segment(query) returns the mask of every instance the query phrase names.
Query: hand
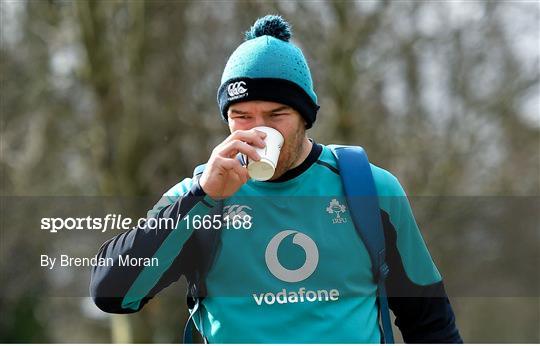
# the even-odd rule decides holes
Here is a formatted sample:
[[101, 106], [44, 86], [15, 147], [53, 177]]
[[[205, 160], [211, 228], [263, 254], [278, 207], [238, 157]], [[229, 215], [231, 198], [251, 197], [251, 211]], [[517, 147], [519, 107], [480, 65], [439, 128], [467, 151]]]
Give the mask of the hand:
[[236, 158], [236, 154], [241, 153], [247, 155], [250, 160], [259, 161], [260, 157], [254, 146], [264, 148], [266, 144], [263, 139], [266, 137], [266, 133], [252, 129], [250, 130], [238, 130], [233, 132], [221, 143], [215, 147], [207, 163], [204, 171], [199, 181], [201, 187], [207, 195], [214, 199], [221, 199], [233, 195], [249, 178], [247, 169]]

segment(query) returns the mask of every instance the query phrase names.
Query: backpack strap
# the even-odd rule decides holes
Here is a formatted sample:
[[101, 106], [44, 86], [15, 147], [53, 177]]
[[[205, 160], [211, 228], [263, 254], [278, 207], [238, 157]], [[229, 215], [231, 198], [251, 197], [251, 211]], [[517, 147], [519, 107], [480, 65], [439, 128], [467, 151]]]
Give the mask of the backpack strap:
[[197, 166], [196, 166], [193, 172], [193, 177], [197, 177], [201, 175], [203, 173], [206, 166], [206, 164], [202, 164]]
[[[206, 229], [201, 228], [194, 231], [184, 246], [181, 254], [185, 263], [190, 263], [186, 267], [185, 272], [187, 287], [186, 301], [190, 314], [185, 324], [184, 328], [183, 343], [193, 343], [194, 317], [201, 305], [202, 301], [206, 295], [206, 286], [205, 279], [214, 262], [217, 249], [220, 245], [221, 235], [221, 230], [216, 228]], [[214, 208], [208, 213], [211, 215], [221, 215], [223, 211], [223, 203], [220, 199]], [[194, 168], [193, 179], [198, 181], [205, 168], [205, 163]], [[206, 343], [206, 339], [201, 331], [201, 335]]]
[[354, 146], [330, 145], [328, 146], [337, 158], [339, 172], [342, 180], [349, 208], [356, 230], [367, 249], [371, 260], [373, 277], [378, 287], [378, 295], [379, 311], [382, 325], [383, 339], [384, 343], [394, 343], [392, 328], [385, 286], [385, 280], [390, 272], [385, 260], [385, 241], [376, 188], [370, 165], [366, 154], [362, 147]]
[[[195, 299], [188, 303], [188, 307], [190, 311], [190, 313], [186, 322], [185, 323], [183, 337], [183, 344], [192, 344], [193, 342], [193, 331], [194, 323], [193, 319], [196, 312], [197, 313], [199, 306], [199, 299]], [[187, 297], [188, 302], [189, 301], [190, 297]]]

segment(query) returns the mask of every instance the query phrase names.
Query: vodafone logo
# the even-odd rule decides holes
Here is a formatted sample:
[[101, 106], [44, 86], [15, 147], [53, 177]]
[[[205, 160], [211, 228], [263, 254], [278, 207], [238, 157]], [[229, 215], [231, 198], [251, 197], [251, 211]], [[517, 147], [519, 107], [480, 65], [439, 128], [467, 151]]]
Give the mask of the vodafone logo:
[[[314, 272], [317, 267], [319, 259], [319, 254], [318, 249], [314, 241], [309, 237], [301, 232], [290, 230], [285, 230], [275, 235], [270, 241], [266, 248], [265, 255], [266, 264], [271, 273], [277, 278], [286, 282], [298, 282], [307, 279]], [[278, 259], [277, 253], [280, 243], [291, 234], [294, 234], [292, 241], [293, 243], [302, 247], [305, 252], [305, 262], [300, 268], [293, 270], [288, 269], [282, 266]]]
[[246, 84], [243, 80], [238, 82], [234, 82], [228, 85], [227, 90], [229, 97], [237, 97], [241, 96], [247, 92], [247, 89]]
[[[297, 231], [289, 230], [285, 230], [280, 232], [273, 237], [267, 246], [265, 254], [266, 265], [271, 273], [277, 278], [285, 282], [294, 283], [304, 280], [311, 276], [317, 268], [319, 259], [319, 251], [314, 241], [307, 235]], [[278, 304], [325, 302], [331, 302], [339, 300], [340, 296], [340, 291], [336, 288], [329, 289], [326, 287], [319, 288], [299, 287], [301, 288], [291, 290], [287, 288], [283, 288], [276, 292], [261, 292], [252, 294], [255, 303], [259, 306]], [[292, 243], [301, 246], [305, 253], [305, 262], [300, 268], [293, 270], [288, 269], [282, 266], [278, 259], [278, 249], [282, 241], [286, 238], [292, 235]]]

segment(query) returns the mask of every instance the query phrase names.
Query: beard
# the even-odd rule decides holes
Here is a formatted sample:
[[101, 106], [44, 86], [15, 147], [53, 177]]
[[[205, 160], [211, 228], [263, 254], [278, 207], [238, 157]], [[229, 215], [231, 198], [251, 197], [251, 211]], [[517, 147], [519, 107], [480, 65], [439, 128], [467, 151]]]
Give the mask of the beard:
[[300, 124], [298, 131], [293, 131], [294, 135], [289, 138], [285, 138], [283, 145], [278, 161], [275, 172], [273, 176], [270, 180], [273, 180], [278, 178], [293, 167], [301, 155], [303, 151], [303, 143], [305, 135], [305, 129]]

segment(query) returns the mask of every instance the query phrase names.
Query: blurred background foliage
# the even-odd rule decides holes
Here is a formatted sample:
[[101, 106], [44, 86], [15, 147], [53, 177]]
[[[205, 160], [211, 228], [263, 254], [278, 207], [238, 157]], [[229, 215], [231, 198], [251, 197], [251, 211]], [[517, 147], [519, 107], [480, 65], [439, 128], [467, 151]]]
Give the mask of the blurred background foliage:
[[[540, 4], [535, 1], [492, 2], [386, 1], [167, 1], [111, 0], [105, 1], [1, 0], [0, 89], [1, 134], [0, 181], [3, 196], [158, 196], [192, 172], [194, 165], [206, 161], [213, 147], [229, 133], [219, 116], [215, 96], [226, 59], [242, 41], [244, 33], [257, 17], [270, 13], [281, 14], [293, 24], [293, 41], [302, 48], [310, 65], [321, 107], [315, 127], [307, 133], [318, 142], [364, 145], [372, 162], [396, 173], [415, 205], [413, 196], [432, 196], [426, 204], [418, 199], [417, 217], [434, 258], [449, 283], [465, 280], [456, 268], [467, 267], [475, 256], [483, 258], [478, 248], [488, 237], [495, 257], [507, 259], [507, 272], [517, 272], [534, 286], [535, 295], [518, 294], [514, 297], [456, 297], [452, 299], [462, 334], [467, 342], [540, 342], [540, 306], [538, 288], [540, 214], [538, 199], [530, 199], [529, 209], [518, 202], [499, 205], [496, 224], [492, 218], [490, 228], [505, 227], [502, 231], [491, 233], [475, 223], [476, 216], [454, 207], [455, 216], [441, 212], [463, 202], [446, 196], [512, 196], [519, 199], [540, 195]], [[12, 274], [3, 260], [0, 328], [1, 342], [178, 342], [186, 315], [182, 282], [175, 284], [136, 315], [113, 318], [96, 310], [88, 298], [39, 298], [39, 273]], [[2, 253], [30, 247], [38, 253], [45, 246], [32, 239], [16, 240], [2, 227]], [[478, 280], [480, 273], [471, 271], [466, 280]], [[524, 268], [520, 252], [529, 254]], [[483, 280], [486, 285], [502, 284], [496, 280]], [[526, 226], [517, 227], [516, 214]], [[93, 253], [99, 244], [87, 243]]]

